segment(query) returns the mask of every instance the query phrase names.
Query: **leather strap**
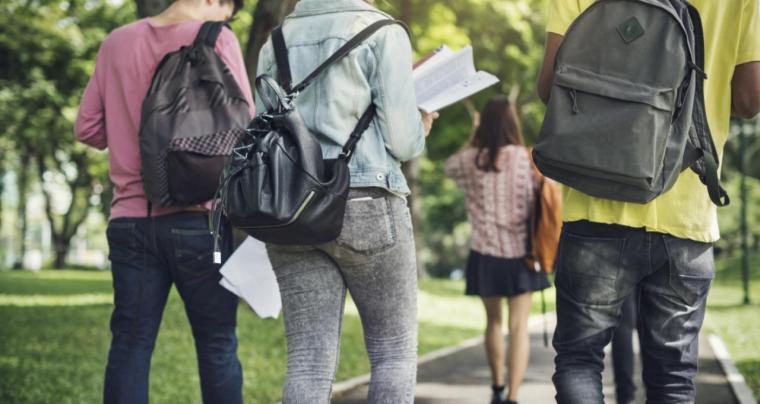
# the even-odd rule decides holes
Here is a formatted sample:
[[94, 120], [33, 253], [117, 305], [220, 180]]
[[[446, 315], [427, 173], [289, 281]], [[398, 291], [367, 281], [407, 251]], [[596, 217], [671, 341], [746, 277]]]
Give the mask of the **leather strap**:
[[342, 152], [339, 158], [349, 160], [351, 157], [362, 135], [368, 128], [374, 118], [376, 111], [376, 106], [373, 104], [367, 109], [359, 120], [357, 125], [349, 137], [349, 139], [342, 149]]
[[289, 93], [292, 91], [292, 80], [290, 64], [289, 65], [288, 51], [283, 33], [282, 26], [278, 26], [272, 33], [272, 40], [276, 64], [278, 69], [279, 79], [282, 87]]
[[[397, 24], [403, 26], [409, 33], [408, 29], [404, 23], [396, 20], [385, 19], [376, 22], [364, 29], [353, 37], [340, 48], [297, 85], [293, 86], [289, 93], [299, 93], [306, 89], [310, 84], [332, 65], [343, 58], [382, 28], [386, 26]], [[282, 25], [273, 31], [273, 45], [275, 49], [275, 57], [282, 81], [285, 88], [286, 79], [290, 79], [291, 72], [287, 54], [287, 48], [282, 31]]]
[[[326, 70], [359, 46], [383, 27], [396, 24], [400, 25], [409, 33], [408, 27], [401, 21], [386, 19], [375, 22], [357, 34], [348, 41], [297, 85], [293, 86], [287, 46], [281, 25], [272, 32], [272, 41], [281, 87], [290, 95], [298, 94], [304, 90]], [[350, 135], [339, 157], [347, 161], [351, 158], [356, 147], [364, 132], [368, 129], [376, 114], [376, 107], [372, 102], [360, 118], [355, 128]], [[271, 78], [266, 75], [256, 79], [257, 91], [259, 88], [260, 79]], [[280, 93], [276, 95], [281, 98], [280, 104], [285, 101]], [[267, 81], [268, 86], [272, 87], [272, 83]], [[260, 95], [264, 93], [259, 91]]]

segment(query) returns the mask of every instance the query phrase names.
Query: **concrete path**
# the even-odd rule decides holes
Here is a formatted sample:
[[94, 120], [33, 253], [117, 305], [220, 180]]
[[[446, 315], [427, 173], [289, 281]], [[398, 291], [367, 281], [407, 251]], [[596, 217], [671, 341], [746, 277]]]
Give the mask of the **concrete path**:
[[[486, 404], [490, 402], [490, 374], [486, 362], [483, 344], [481, 343], [446, 356], [421, 364], [419, 368], [415, 404]], [[553, 361], [554, 353], [551, 347], [544, 347], [540, 322], [532, 321], [531, 345], [532, 345], [530, 364], [524, 383], [520, 391], [519, 402], [530, 404], [553, 404], [555, 391], [551, 382], [554, 366]], [[697, 404], [732, 404], [737, 403], [730, 386], [706, 338], [702, 338], [700, 345], [700, 373], [697, 379], [698, 389]], [[332, 404], [357, 404], [366, 402], [367, 386], [363, 385], [333, 397]], [[604, 375], [604, 393], [608, 403], [615, 403], [610, 358], [608, 353], [606, 369]], [[643, 388], [639, 387], [637, 403], [644, 403]], [[640, 374], [641, 365], [638, 361], [636, 373]], [[640, 375], [637, 382], [641, 386]]]

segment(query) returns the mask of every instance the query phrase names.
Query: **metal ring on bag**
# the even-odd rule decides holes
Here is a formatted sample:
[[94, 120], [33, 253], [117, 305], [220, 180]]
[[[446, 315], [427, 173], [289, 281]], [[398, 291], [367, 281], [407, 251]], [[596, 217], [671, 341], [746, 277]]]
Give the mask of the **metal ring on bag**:
[[[262, 75], [257, 77], [255, 83], [257, 91], [267, 111], [270, 111], [276, 108], [280, 111], [284, 111], [292, 109], [292, 95], [290, 96], [284, 91], [278, 82], [268, 75]], [[275, 103], [269, 96], [271, 92], [265, 90], [271, 90], [278, 99]]]

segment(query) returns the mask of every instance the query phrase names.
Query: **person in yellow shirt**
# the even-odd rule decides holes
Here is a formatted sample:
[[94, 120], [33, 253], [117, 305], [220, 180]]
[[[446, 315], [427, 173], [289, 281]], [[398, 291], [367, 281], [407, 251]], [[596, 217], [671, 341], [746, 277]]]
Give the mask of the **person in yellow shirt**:
[[[672, 189], [648, 204], [635, 204], [595, 198], [573, 189], [565, 189], [564, 206], [565, 223], [559, 250], [556, 279], [558, 325], [552, 342], [557, 353], [554, 380], [558, 403], [603, 403], [601, 372], [603, 368], [603, 348], [610, 340], [619, 322], [622, 302], [634, 289], [639, 288], [639, 330], [648, 402], [693, 403], [695, 396], [693, 379], [697, 372], [698, 335], [704, 316], [706, 297], [714, 274], [713, 243], [719, 239], [717, 211], [696, 174], [688, 170], [683, 172]], [[760, 0], [691, 0], [703, 19], [705, 42], [705, 99], [708, 121], [717, 147], [720, 152], [728, 139], [730, 116], [751, 118], [760, 112]], [[538, 84], [539, 95], [544, 102], [548, 100], [553, 79], [556, 54], [570, 25], [595, 0], [549, 0], [545, 57]]]

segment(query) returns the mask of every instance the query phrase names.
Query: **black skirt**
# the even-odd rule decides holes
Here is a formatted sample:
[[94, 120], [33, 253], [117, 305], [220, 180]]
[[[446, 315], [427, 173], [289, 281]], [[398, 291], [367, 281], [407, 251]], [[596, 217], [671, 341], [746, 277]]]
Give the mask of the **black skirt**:
[[549, 288], [550, 284], [546, 274], [534, 270], [528, 267], [523, 258], [503, 258], [484, 255], [474, 251], [470, 251], [466, 269], [466, 295], [471, 295], [483, 297], [512, 297], [530, 291], [537, 291]]

